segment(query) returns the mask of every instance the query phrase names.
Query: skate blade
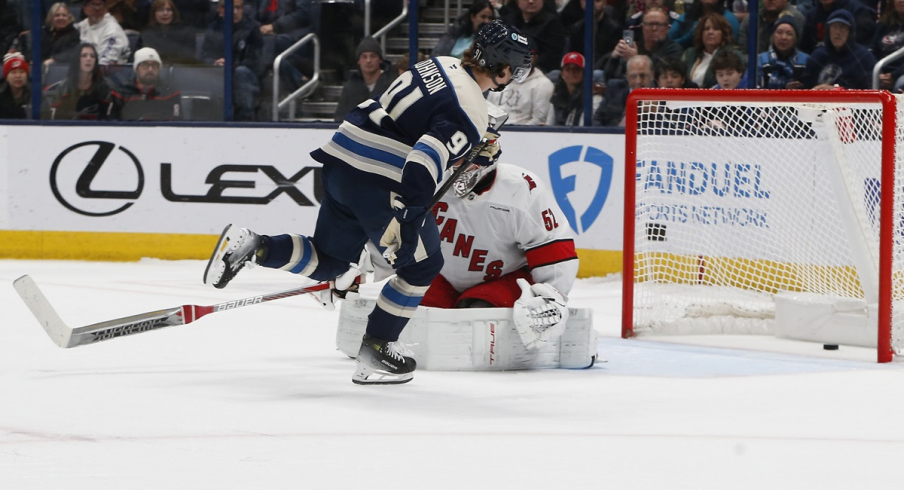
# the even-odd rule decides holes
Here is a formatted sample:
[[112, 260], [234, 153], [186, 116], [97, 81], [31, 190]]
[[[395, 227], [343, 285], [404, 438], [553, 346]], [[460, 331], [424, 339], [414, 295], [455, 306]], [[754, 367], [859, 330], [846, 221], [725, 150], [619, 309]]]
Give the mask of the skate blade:
[[367, 366], [360, 362], [357, 362], [357, 369], [352, 378], [352, 383], [360, 385], [380, 385], [401, 384], [409, 382], [413, 379], [413, 373], [408, 373], [399, 375], [376, 370]]
[[205, 269], [203, 279], [204, 284], [215, 284], [214, 277], [219, 279], [225, 269], [225, 264], [221, 259], [227, 253], [228, 241], [227, 236], [232, 225], [228, 224], [221, 234], [209, 260]]

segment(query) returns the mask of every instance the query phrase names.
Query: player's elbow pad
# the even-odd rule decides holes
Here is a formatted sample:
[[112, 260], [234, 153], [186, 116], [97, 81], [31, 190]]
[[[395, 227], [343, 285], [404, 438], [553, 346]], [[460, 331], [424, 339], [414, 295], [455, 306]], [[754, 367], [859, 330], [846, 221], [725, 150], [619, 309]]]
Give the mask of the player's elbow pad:
[[406, 163], [402, 173], [401, 194], [405, 202], [406, 206], [420, 206], [424, 207], [428, 206], [433, 197], [433, 192], [436, 186], [431, 175], [423, 165]]

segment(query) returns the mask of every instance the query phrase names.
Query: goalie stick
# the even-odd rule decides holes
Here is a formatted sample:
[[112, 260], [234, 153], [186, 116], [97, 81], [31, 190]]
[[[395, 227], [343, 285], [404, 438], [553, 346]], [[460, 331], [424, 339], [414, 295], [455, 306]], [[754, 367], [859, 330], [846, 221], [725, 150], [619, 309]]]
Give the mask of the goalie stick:
[[224, 311], [327, 289], [331, 287], [329, 283], [322, 283], [311, 286], [255, 296], [206, 306], [192, 305], [185, 305], [129, 316], [75, 328], [66, 325], [30, 276], [25, 275], [12, 282], [15, 289], [54, 343], [60, 347], [67, 348], [94, 343], [119, 337], [131, 335], [166, 327], [184, 325], [195, 321], [208, 314]]

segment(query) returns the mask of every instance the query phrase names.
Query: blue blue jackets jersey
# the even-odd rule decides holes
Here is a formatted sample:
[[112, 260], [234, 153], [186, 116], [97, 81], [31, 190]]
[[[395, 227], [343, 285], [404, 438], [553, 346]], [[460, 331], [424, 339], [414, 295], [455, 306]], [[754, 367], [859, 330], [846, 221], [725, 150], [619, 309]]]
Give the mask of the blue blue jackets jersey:
[[479, 86], [457, 58], [439, 57], [422, 61], [396, 79], [378, 100], [370, 99], [360, 104], [348, 114], [330, 142], [312, 153], [312, 157], [325, 165], [347, 165], [359, 171], [362, 185], [370, 183], [397, 191], [408, 205], [427, 206], [437, 185], [442, 180], [444, 171], [450, 164], [467, 155], [470, 149], [482, 139], [488, 123], [486, 102]]

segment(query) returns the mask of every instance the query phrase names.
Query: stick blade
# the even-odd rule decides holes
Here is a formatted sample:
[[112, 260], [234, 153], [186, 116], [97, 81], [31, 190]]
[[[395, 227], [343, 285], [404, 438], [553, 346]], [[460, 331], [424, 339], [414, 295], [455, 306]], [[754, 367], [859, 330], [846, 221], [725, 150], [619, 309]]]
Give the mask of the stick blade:
[[61, 348], [69, 348], [73, 330], [65, 324], [30, 276], [25, 275], [20, 277], [13, 282], [14, 288], [53, 342]]
[[497, 130], [506, 123], [509, 116], [505, 110], [498, 106], [487, 101], [486, 103], [488, 111], [489, 126]]

